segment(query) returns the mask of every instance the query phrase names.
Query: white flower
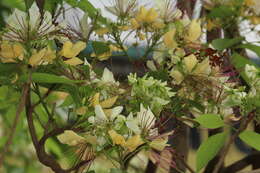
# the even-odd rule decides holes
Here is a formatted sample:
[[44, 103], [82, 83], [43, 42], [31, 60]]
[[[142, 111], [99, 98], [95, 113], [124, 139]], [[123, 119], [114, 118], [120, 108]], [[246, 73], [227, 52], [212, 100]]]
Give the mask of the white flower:
[[52, 23], [52, 17], [50, 13], [46, 11], [42, 17], [40, 11], [36, 3], [34, 3], [29, 10], [29, 13], [24, 12], [17, 9], [15, 9], [11, 16], [7, 18], [7, 22], [6, 20], [8, 32], [4, 33], [3, 38], [5, 40], [24, 42], [29, 41], [44, 39], [53, 39], [53, 33], [60, 29], [60, 26], [54, 26]]
[[116, 119], [120, 114], [123, 110], [123, 106], [117, 106], [113, 108], [109, 109], [104, 109], [100, 106], [102, 105], [95, 105], [95, 116], [93, 116], [89, 117], [88, 121], [93, 124], [95, 123], [98, 124], [104, 124], [110, 121], [112, 121]]
[[140, 112], [137, 113], [137, 119], [139, 124], [141, 128], [141, 129], [145, 129], [149, 130], [154, 126], [156, 118], [155, 117], [150, 108], [149, 109], [149, 106], [147, 110], [141, 103], [140, 108]]
[[84, 40], [84, 41], [88, 41], [91, 33], [90, 33], [93, 27], [92, 23], [87, 13], [85, 13], [81, 19], [77, 19], [79, 18], [77, 16], [75, 20], [73, 23], [70, 21], [68, 21], [68, 28], [71, 35], [77, 39]]
[[119, 82], [115, 80], [114, 76], [112, 72], [106, 68], [105, 68], [103, 72], [103, 74], [100, 80], [99, 81], [98, 79], [94, 81], [97, 82], [100, 86], [105, 85], [109, 85], [107, 86], [112, 85], [119, 86]]
[[107, 11], [108, 11], [118, 17], [128, 17], [126, 16], [132, 17], [137, 10], [138, 5], [137, 0], [113, 0], [113, 2], [110, 2], [114, 5], [112, 6], [107, 6], [105, 7]]
[[166, 22], [171, 22], [175, 20], [180, 18], [182, 16], [182, 12], [178, 9], [176, 5], [177, 5], [177, 0], [156, 0], [156, 6], [158, 9], [160, 17]]
[[141, 134], [141, 131], [139, 126], [138, 125], [138, 120], [135, 118], [134, 118], [132, 113], [130, 113], [127, 118], [126, 121], [126, 126], [136, 134], [139, 135], [137, 134]]

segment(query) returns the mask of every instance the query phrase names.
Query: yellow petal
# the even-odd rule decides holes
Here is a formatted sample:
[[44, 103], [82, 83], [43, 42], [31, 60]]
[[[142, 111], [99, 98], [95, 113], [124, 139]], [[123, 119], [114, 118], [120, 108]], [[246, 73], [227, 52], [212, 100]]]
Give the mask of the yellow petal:
[[54, 59], [56, 58], [56, 52], [54, 51], [49, 48], [48, 47], [43, 58], [45, 62], [51, 63], [53, 60]]
[[142, 6], [139, 11], [136, 17], [137, 22], [143, 22], [146, 17], [148, 12], [146, 8], [143, 6]]
[[91, 105], [94, 107], [97, 105], [100, 105], [99, 101], [100, 95], [100, 93], [97, 93], [93, 96]]
[[16, 58], [14, 53], [12, 45], [7, 43], [2, 43], [1, 46], [1, 57], [9, 59], [14, 58]]
[[132, 18], [130, 21], [132, 30], [133, 29], [136, 29], [140, 27], [140, 25], [136, 19]]
[[63, 62], [66, 63], [66, 64], [74, 66], [79, 65], [84, 63], [82, 60], [76, 57], [72, 58], [68, 60], [67, 60]]
[[74, 53], [72, 57], [76, 57], [80, 52], [86, 48], [86, 43], [81, 41], [79, 41], [75, 43], [72, 48], [72, 52]]
[[40, 65], [40, 63], [41, 63], [46, 51], [46, 49], [44, 49], [40, 50], [40, 51], [35, 53], [31, 56], [29, 60], [29, 64], [34, 67], [35, 66]]
[[196, 19], [192, 20], [190, 24], [188, 29], [188, 33], [185, 38], [186, 40], [190, 42], [194, 42], [194, 41], [198, 40], [201, 34], [201, 30], [200, 21], [198, 20], [194, 20]]
[[154, 8], [150, 8], [152, 9], [149, 9], [145, 17], [144, 21], [148, 23], [152, 23], [153, 22], [158, 18], [158, 14], [156, 10]]
[[95, 136], [89, 135], [85, 135], [84, 138], [86, 142], [91, 144], [94, 145], [98, 144], [97, 137]]
[[144, 143], [144, 141], [142, 140], [140, 135], [136, 135], [132, 137], [127, 140], [126, 143], [125, 147], [131, 152], [135, 150], [136, 148]]
[[14, 44], [13, 47], [13, 49], [15, 57], [18, 57], [22, 55], [24, 50], [22, 46], [19, 44]]
[[109, 108], [113, 106], [117, 100], [118, 96], [116, 96], [105, 100], [100, 103], [101, 107], [104, 108]]
[[101, 28], [95, 31], [95, 32], [97, 35], [102, 36], [110, 31], [109, 30], [108, 28]]
[[172, 70], [174, 71], [171, 71], [170, 75], [172, 75], [170, 76], [174, 78], [174, 82], [177, 84], [180, 84], [184, 79], [184, 75], [183, 77], [182, 73], [177, 70]]
[[106, 116], [110, 118], [112, 114], [112, 109], [103, 109], [104, 112]]
[[165, 24], [163, 22], [159, 21], [155, 21], [152, 25], [153, 25], [153, 28], [157, 29], [161, 29], [165, 27]]
[[61, 55], [67, 58], [72, 58], [74, 54], [73, 53], [71, 50], [73, 46], [73, 43], [69, 41], [68, 41], [64, 43], [63, 46], [62, 50], [61, 51]]
[[158, 138], [154, 140], [149, 144], [150, 146], [151, 147], [159, 151], [161, 151], [167, 146], [169, 146], [169, 144], [167, 144], [168, 140], [168, 138]]
[[173, 29], [172, 30], [167, 32], [168, 33], [165, 33], [163, 37], [164, 43], [167, 48], [172, 49], [177, 47], [177, 44], [175, 40], [174, 41], [175, 32], [176, 34], [176, 30], [175, 28]]
[[85, 49], [86, 45], [86, 43], [81, 41], [76, 42], [78, 43], [73, 44], [72, 42], [68, 41], [64, 43], [63, 46], [62, 50], [61, 51], [61, 55], [67, 58], [73, 58], [77, 56], [81, 51]]
[[112, 140], [114, 145], [118, 145], [125, 146], [126, 144], [126, 142], [123, 136], [119, 134], [115, 131], [114, 130], [110, 130], [108, 133], [110, 136]]
[[193, 74], [202, 75], [206, 75], [206, 76], [210, 74], [211, 72], [211, 68], [209, 63], [209, 59], [208, 58], [202, 61], [202, 62], [198, 64], [193, 72]]
[[79, 115], [84, 115], [86, 113], [87, 109], [87, 107], [85, 106], [83, 106], [81, 107], [77, 109], [76, 108], [76, 113]]
[[70, 145], [71, 146], [75, 146], [79, 144], [84, 142], [85, 140], [84, 138], [76, 134], [74, 131], [70, 130], [65, 130], [65, 132], [57, 137], [60, 142], [64, 144]]
[[186, 57], [184, 57], [183, 61], [186, 68], [186, 69], [189, 73], [192, 72], [192, 71], [196, 65], [197, 65], [198, 61], [195, 55], [193, 54], [190, 55]]

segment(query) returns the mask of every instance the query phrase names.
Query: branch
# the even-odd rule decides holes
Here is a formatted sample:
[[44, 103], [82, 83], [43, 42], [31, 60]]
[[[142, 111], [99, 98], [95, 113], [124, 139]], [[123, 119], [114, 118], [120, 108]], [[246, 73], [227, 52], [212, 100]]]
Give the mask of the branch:
[[28, 92], [30, 86], [31, 85], [27, 83], [23, 85], [22, 95], [20, 99], [20, 102], [16, 111], [16, 113], [14, 121], [12, 126], [10, 130], [11, 131], [6, 143], [5, 144], [3, 149], [2, 154], [0, 157], [0, 167], [2, 166], [5, 156], [6, 152], [8, 152], [9, 148], [12, 143], [15, 132], [20, 119], [21, 113], [22, 113], [25, 106], [25, 104]]
[[224, 160], [230, 148], [234, 141], [239, 135], [240, 133], [246, 129], [248, 125], [254, 117], [254, 113], [249, 113], [249, 115], [243, 118], [241, 124], [239, 128], [229, 139], [227, 143], [220, 154], [220, 158], [213, 171], [213, 173], [218, 173], [220, 169], [224, 162]]
[[239, 160], [225, 168], [223, 172], [224, 173], [237, 172], [241, 170], [250, 165], [252, 165], [253, 162], [260, 156], [260, 152], [256, 152], [251, 154], [247, 156], [246, 156], [240, 160]]
[[66, 130], [74, 129], [73, 128], [74, 123], [73, 125], [69, 125], [65, 127], [61, 128], [56, 128], [47, 133], [39, 140], [38, 139], [33, 121], [33, 115], [34, 109], [36, 104], [32, 105], [31, 103], [30, 96], [30, 89], [27, 93], [26, 112], [27, 121], [29, 129], [33, 144], [35, 148], [37, 156], [40, 162], [46, 166], [51, 168], [55, 173], [68, 173], [77, 169], [85, 165], [91, 161], [92, 160], [83, 160], [73, 167], [69, 169], [63, 169], [53, 156], [49, 155], [45, 150], [45, 144], [47, 140], [51, 137], [57, 136], [58, 135], [62, 133]]

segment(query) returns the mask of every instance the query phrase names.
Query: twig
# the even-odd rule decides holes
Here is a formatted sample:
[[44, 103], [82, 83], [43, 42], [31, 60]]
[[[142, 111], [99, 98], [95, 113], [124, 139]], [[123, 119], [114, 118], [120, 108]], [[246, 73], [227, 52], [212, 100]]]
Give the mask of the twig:
[[27, 95], [30, 85], [31, 84], [27, 83], [25, 84], [24, 84], [21, 98], [20, 102], [16, 111], [16, 113], [14, 121], [12, 126], [10, 130], [11, 131], [6, 143], [5, 143], [2, 153], [0, 157], [0, 167], [2, 166], [5, 156], [6, 152], [8, 152], [9, 148], [12, 143], [15, 132], [20, 119], [21, 113], [22, 113], [25, 106], [25, 102], [26, 102]]

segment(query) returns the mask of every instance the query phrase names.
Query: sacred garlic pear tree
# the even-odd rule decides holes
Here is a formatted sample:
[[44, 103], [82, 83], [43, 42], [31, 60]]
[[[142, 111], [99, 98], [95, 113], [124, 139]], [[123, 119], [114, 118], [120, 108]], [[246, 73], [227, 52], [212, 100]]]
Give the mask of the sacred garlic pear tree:
[[[260, 159], [260, 136], [260, 67], [247, 56], [246, 48], [253, 51], [260, 57], [260, 47], [247, 41], [240, 26], [247, 21], [248, 31], [255, 31], [260, 23], [259, 0], [187, 0], [186, 5], [176, 0], [158, 0], [149, 5], [137, 0], [112, 0], [104, 9], [115, 17], [111, 20], [87, 0], [26, 0], [13, 3], [6, 1], [0, 2], [0, 6], [15, 7], [10, 15], [3, 14], [4, 20], [0, 35], [0, 172], [6, 173], [21, 172], [28, 173], [52, 171], [58, 173], [115, 173], [192, 172], [210, 172], [215, 173], [236, 172], [244, 168], [243, 160], [227, 165], [225, 159], [231, 155], [230, 149], [235, 140], [241, 140], [253, 151], [243, 158], [255, 157], [246, 163], [256, 169], [260, 167], [255, 161]], [[192, 128], [209, 130], [209, 136], [203, 140], [196, 152], [195, 164], [187, 159], [188, 148], [181, 142], [190, 140], [187, 134], [179, 134], [183, 130]], [[127, 70], [112, 62], [123, 61], [127, 67], [131, 66], [132, 70], [125, 75]], [[78, 11], [72, 18], [69, 12], [74, 9]], [[254, 127], [249, 130], [248, 125]], [[201, 2], [202, 6], [197, 5]]]

